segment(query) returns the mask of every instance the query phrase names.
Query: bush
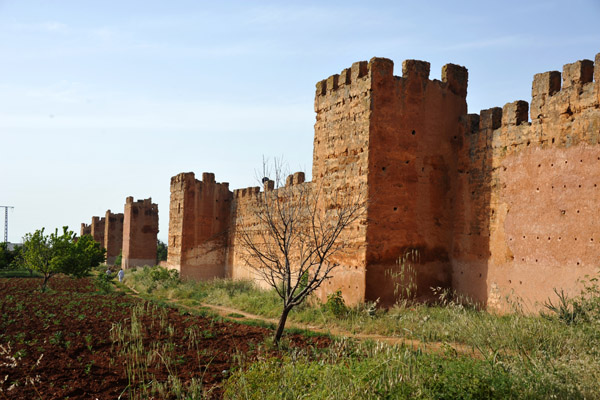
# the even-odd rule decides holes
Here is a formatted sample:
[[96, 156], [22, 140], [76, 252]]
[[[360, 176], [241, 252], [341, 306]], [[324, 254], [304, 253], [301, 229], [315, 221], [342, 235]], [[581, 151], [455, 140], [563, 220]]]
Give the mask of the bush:
[[343, 298], [341, 290], [337, 290], [336, 292], [329, 294], [327, 298], [327, 302], [323, 305], [323, 309], [328, 312], [339, 318], [345, 317], [348, 313], [348, 309]]
[[99, 273], [94, 280], [94, 284], [98, 292], [103, 293], [101, 294], [106, 294], [110, 293], [114, 291], [114, 288], [112, 282], [112, 277], [108, 275], [105, 273]]

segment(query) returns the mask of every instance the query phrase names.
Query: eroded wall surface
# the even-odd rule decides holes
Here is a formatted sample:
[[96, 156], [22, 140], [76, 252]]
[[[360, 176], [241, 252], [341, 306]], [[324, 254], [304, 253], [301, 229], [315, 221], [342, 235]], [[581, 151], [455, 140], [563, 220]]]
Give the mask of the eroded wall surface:
[[97, 242], [104, 247], [105, 222], [105, 217], [101, 218], [97, 216], [92, 216], [92, 222], [90, 228], [90, 233], [96, 242]]
[[600, 73], [599, 56], [595, 63], [586, 60], [564, 66], [562, 75], [557, 71], [535, 75], [532, 87], [531, 122], [528, 121], [528, 105], [524, 100], [510, 103], [501, 108], [482, 111], [481, 116], [469, 116], [466, 120], [463, 138], [465, 145], [461, 154], [462, 167], [459, 174], [462, 185], [458, 200], [465, 205], [458, 219], [454, 255], [453, 286], [492, 308], [506, 309], [512, 301], [520, 301], [528, 310], [537, 310], [545, 300], [553, 296], [553, 288], [562, 289], [570, 295], [576, 294], [581, 286], [578, 280], [597, 272], [600, 256], [598, 241], [600, 221], [597, 211], [600, 207], [600, 145], [600, 119], [598, 79]]
[[83, 223], [81, 223], [80, 234], [80, 236], [86, 235], [91, 235], [91, 225]]
[[461, 116], [466, 113], [467, 72], [465, 68], [450, 64], [442, 68], [442, 80], [429, 80], [430, 65], [426, 62], [414, 60], [403, 61], [401, 78], [393, 75], [393, 63], [389, 60], [380, 60], [378, 70], [373, 79], [369, 152], [369, 221], [367, 231], [367, 299], [372, 300], [379, 298], [383, 305], [392, 305], [402, 293], [425, 300], [432, 295], [431, 287], [449, 288], [451, 284], [451, 257], [454, 203], [456, 188], [456, 154], [459, 144], [457, 133]]
[[167, 264], [180, 270], [181, 276], [198, 279], [208, 279], [225, 276], [225, 270], [227, 246], [227, 234], [232, 195], [228, 188], [228, 184], [215, 182], [214, 174], [204, 173], [201, 181], [195, 179], [194, 173], [183, 173], [171, 178], [171, 191], [169, 229], [169, 248]]
[[112, 213], [111, 210], [107, 210], [105, 217], [104, 248], [106, 249], [106, 264], [113, 265], [116, 259], [122, 250], [123, 240], [123, 233], [124, 213]]
[[[413, 60], [405, 60], [401, 77], [394, 76], [391, 60], [375, 58], [368, 62], [360, 62], [318, 83], [315, 101], [316, 115], [312, 182], [288, 180], [287, 185], [303, 185], [320, 194], [318, 202], [321, 209], [338, 205], [353, 195], [368, 201], [367, 212], [343, 234], [345, 251], [336, 256], [340, 266], [319, 293], [320, 298], [340, 288], [348, 304], [378, 299], [386, 306], [407, 295], [427, 298], [435, 286], [452, 288], [491, 308], [503, 309], [507, 306], [506, 295], [534, 310], [558, 287], [573, 295], [579, 288], [577, 280], [596, 271], [600, 254], [598, 233], [600, 200], [597, 178], [600, 171], [600, 55], [594, 62], [587, 60], [564, 66], [562, 75], [555, 71], [534, 76], [531, 106], [522, 100], [467, 116], [467, 69], [451, 64], [443, 66], [441, 80], [429, 80], [429, 63]], [[169, 266], [181, 269], [182, 274], [204, 279], [220, 276], [257, 279], [247, 263], [238, 232], [258, 224], [255, 214], [262, 188], [256, 187], [229, 191], [227, 184], [215, 183], [213, 174], [204, 174], [201, 182], [189, 173], [172, 177], [169, 232]]]
[[128, 268], [147, 265], [151, 266], [156, 265], [157, 243], [158, 223], [158, 206], [152, 202], [151, 198], [134, 202], [132, 197], [127, 197], [124, 211], [123, 234], [122, 263], [123, 268]]

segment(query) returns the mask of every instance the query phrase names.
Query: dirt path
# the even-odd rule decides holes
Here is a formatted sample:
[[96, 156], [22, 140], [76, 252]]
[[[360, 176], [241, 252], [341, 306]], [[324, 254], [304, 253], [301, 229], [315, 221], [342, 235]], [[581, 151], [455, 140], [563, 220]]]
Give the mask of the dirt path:
[[[402, 345], [417, 350], [436, 353], [452, 353], [470, 356], [476, 358], [482, 358], [480, 353], [476, 351], [471, 347], [458, 343], [434, 342], [423, 342], [419, 340], [399, 337], [374, 334], [354, 333], [336, 328], [330, 329], [296, 322], [288, 320], [286, 324], [286, 328], [293, 328], [342, 337], [352, 338], [362, 340], [371, 340], [392, 345]], [[182, 304], [177, 300], [165, 300], [168, 302], [192, 310], [197, 310], [201, 308], [208, 308], [220, 316], [226, 318], [239, 321], [248, 320], [254, 320], [277, 325], [278, 319], [270, 318], [250, 313], [231, 307], [202, 303], [198, 306], [194, 307]], [[134, 288], [127, 286], [133, 293], [139, 294]]]

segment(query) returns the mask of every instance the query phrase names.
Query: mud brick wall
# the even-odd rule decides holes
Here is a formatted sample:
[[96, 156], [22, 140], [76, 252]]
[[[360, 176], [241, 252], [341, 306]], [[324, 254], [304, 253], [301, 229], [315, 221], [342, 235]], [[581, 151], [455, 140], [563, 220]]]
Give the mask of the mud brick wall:
[[203, 173], [201, 181], [195, 179], [195, 174], [190, 172], [177, 175], [171, 179], [171, 189], [169, 229], [168, 257], [167, 264], [179, 270], [181, 276], [199, 279], [208, 279], [225, 276], [225, 270], [227, 246], [227, 232], [231, 207], [232, 194], [228, 188], [228, 183], [216, 183], [213, 173]]
[[123, 234], [122, 263], [123, 268], [129, 268], [137, 266], [152, 265], [156, 265], [158, 222], [158, 206], [152, 202], [151, 198], [134, 202], [132, 197], [127, 197], [124, 211]]
[[[372, 84], [368, 175], [369, 207], [367, 233], [367, 251], [366, 300], [380, 299], [383, 305], [392, 305], [397, 299], [399, 290], [408, 288], [408, 278], [414, 283], [410, 294], [424, 300], [431, 296], [431, 287], [451, 287], [451, 261], [454, 202], [456, 187], [456, 153], [460, 143], [457, 133], [461, 116], [466, 113], [467, 69], [451, 64], [442, 67], [442, 80], [429, 80], [430, 65], [426, 62], [414, 60], [403, 61], [401, 78], [393, 75], [393, 62], [385, 59], [371, 60]], [[401, 259], [409, 253], [413, 255], [410, 263], [413, 270], [402, 270]]]
[[105, 217], [104, 246], [106, 250], [106, 263], [109, 265], [113, 265], [119, 254], [122, 250], [123, 240], [123, 233], [124, 213], [112, 213], [111, 210], [107, 210]]
[[553, 71], [535, 75], [532, 86], [531, 122], [528, 121], [528, 102], [517, 101], [498, 108], [482, 111], [476, 128], [477, 116], [470, 116], [463, 130], [465, 145], [461, 151], [461, 190], [458, 198], [465, 206], [458, 219], [454, 252], [453, 287], [494, 308], [503, 309], [507, 307], [506, 297], [523, 301], [526, 308], [536, 310], [552, 293], [554, 288], [561, 288], [570, 294], [576, 294], [580, 287], [577, 280], [597, 272], [600, 258], [599, 232], [600, 218], [597, 211], [600, 207], [600, 98], [600, 54], [595, 61], [585, 60], [565, 65], [562, 73]]
[[[286, 186], [303, 185], [320, 194], [318, 206], [321, 210], [338, 205], [353, 194], [368, 200], [367, 213], [344, 233], [345, 252], [336, 259], [341, 265], [319, 294], [321, 298], [340, 288], [348, 304], [377, 299], [387, 306], [407, 294], [402, 290], [410, 281], [416, 286], [412, 295], [426, 300], [435, 286], [452, 288], [491, 308], [505, 309], [507, 295], [535, 311], [556, 287], [576, 294], [579, 279], [596, 271], [600, 257], [599, 237], [600, 181], [600, 54], [594, 61], [585, 60], [564, 66], [562, 73], [554, 71], [534, 76], [531, 105], [522, 100], [468, 115], [466, 100], [468, 74], [466, 68], [451, 64], [442, 67], [441, 80], [429, 79], [429, 63], [409, 59], [402, 64], [402, 76], [394, 76], [393, 61], [380, 58], [354, 63], [351, 67], [316, 84], [313, 181], [306, 183], [299, 173], [287, 177]], [[169, 267], [189, 270], [189, 275], [204, 279], [219, 276], [253, 278], [239, 241], [239, 230], [259, 224], [253, 216], [261, 190], [257, 187], [229, 191], [227, 184], [215, 183], [213, 174], [204, 174], [201, 183], [190, 173], [172, 177], [169, 234]], [[410, 253], [409, 271], [397, 262]]]
[[91, 225], [83, 223], [81, 223], [80, 236], [87, 235], [91, 235]]
[[90, 228], [90, 233], [95, 241], [99, 243], [100, 245], [104, 247], [105, 222], [105, 217], [101, 218], [97, 216], [92, 216], [92, 222]]

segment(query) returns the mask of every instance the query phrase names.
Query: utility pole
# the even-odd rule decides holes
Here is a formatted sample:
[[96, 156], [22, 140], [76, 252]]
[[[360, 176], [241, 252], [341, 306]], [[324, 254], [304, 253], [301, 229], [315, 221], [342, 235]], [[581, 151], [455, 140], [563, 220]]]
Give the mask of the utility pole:
[[12, 206], [0, 206], [0, 208], [5, 208], [5, 224], [4, 229], [4, 243], [8, 243], [8, 210], [9, 208], [14, 209], [14, 207]]

